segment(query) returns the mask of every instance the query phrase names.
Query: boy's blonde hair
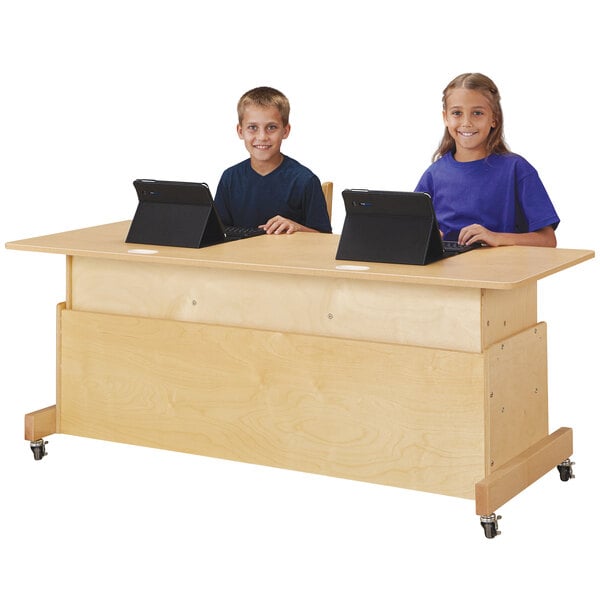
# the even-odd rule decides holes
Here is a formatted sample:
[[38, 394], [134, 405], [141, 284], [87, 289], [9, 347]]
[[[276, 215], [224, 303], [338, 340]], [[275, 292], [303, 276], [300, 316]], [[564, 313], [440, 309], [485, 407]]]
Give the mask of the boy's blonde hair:
[[[457, 88], [465, 88], [480, 92], [488, 99], [497, 125], [491, 130], [487, 140], [487, 148], [488, 154], [502, 154], [510, 152], [504, 138], [503, 114], [500, 102], [501, 98], [497, 87], [490, 78], [480, 73], [464, 73], [453, 79], [444, 89], [442, 100], [445, 112], [447, 99], [451, 91]], [[433, 156], [433, 162], [448, 152], [455, 153], [456, 145], [447, 128], [446, 128], [441, 142]]]
[[276, 89], [270, 87], [262, 86], [250, 90], [243, 94], [238, 103], [237, 108], [239, 125], [241, 125], [245, 108], [249, 105], [255, 105], [263, 107], [273, 107], [277, 108], [281, 116], [284, 128], [288, 125], [289, 121], [290, 105], [286, 96], [281, 92]]

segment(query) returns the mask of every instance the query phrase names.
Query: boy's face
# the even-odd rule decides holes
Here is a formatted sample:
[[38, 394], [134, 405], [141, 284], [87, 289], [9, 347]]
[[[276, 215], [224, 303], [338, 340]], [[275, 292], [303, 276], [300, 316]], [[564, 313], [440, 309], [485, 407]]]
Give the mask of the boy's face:
[[264, 107], [251, 104], [245, 108], [241, 124], [237, 124], [237, 131], [251, 157], [252, 166], [258, 166], [263, 169], [270, 167], [276, 168], [281, 163], [281, 154], [280, 149], [282, 141], [288, 137], [290, 130], [290, 124], [284, 126], [279, 110], [274, 107]]
[[457, 88], [449, 93], [446, 100], [446, 109], [443, 113], [444, 122], [456, 144], [456, 150], [455, 159], [459, 161], [472, 161], [487, 157], [487, 139], [492, 128], [496, 126], [494, 115], [489, 102], [485, 95], [478, 91], [462, 88]]

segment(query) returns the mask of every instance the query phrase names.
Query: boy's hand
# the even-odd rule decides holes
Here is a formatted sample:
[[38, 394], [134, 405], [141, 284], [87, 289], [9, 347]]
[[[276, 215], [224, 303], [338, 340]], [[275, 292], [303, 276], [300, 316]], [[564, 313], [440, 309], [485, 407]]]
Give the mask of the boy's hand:
[[306, 230], [303, 226], [289, 219], [277, 215], [268, 220], [266, 224], [258, 226], [263, 229], [264, 229], [267, 234], [278, 234], [285, 233], [290, 234], [299, 231]]

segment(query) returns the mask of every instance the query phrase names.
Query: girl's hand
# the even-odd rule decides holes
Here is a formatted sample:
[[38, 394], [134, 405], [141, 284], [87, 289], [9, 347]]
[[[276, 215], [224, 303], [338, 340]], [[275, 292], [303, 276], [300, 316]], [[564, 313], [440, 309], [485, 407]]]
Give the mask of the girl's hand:
[[459, 245], [469, 245], [475, 243], [480, 243], [489, 246], [496, 246], [500, 245], [499, 235], [495, 232], [491, 231], [479, 224], [473, 224], [463, 228], [460, 232], [458, 238]]
[[547, 247], [556, 247], [557, 244], [554, 230], [552, 226], [547, 226], [533, 232], [519, 233], [511, 233], [493, 232], [478, 224], [473, 224], [463, 228], [459, 233], [458, 240], [460, 244], [468, 245], [474, 243], [481, 243], [488, 246], [498, 246], [519, 245]]

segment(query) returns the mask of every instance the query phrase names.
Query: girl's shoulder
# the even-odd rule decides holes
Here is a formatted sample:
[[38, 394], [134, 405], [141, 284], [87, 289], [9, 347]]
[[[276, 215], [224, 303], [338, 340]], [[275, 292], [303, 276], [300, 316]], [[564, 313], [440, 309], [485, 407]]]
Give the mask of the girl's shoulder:
[[537, 171], [531, 163], [521, 155], [513, 152], [507, 152], [509, 153], [498, 154], [494, 154], [488, 157], [492, 162], [514, 172], [519, 176], [523, 176], [535, 173], [537, 173]]
[[430, 165], [426, 172], [430, 173], [459, 171], [465, 173], [485, 173], [491, 168], [506, 171], [513, 171], [521, 174], [535, 171], [535, 168], [522, 156], [513, 152], [499, 153], [494, 153], [484, 158], [478, 160], [467, 162], [457, 162], [449, 151]]
[[507, 152], [505, 153], [493, 154], [488, 157], [488, 160], [492, 160], [505, 163], [520, 165], [527, 165], [531, 166], [529, 162], [521, 155], [513, 152]]

